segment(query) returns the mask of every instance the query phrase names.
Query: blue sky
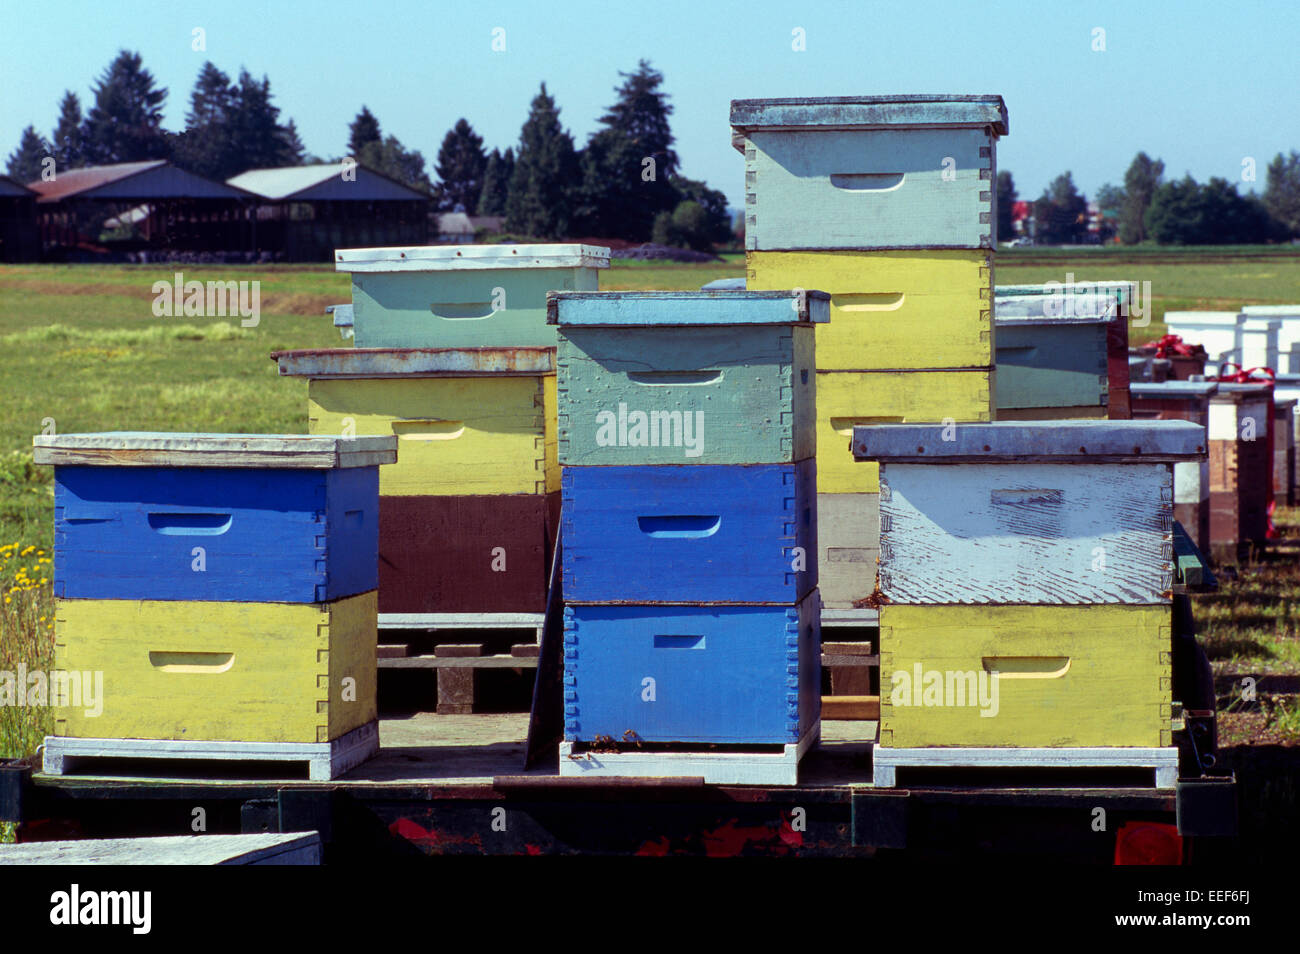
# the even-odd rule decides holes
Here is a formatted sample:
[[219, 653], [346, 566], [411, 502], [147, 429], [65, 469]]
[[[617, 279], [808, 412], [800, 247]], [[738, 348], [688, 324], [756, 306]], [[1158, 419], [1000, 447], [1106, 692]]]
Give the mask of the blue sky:
[[[368, 3], [319, 0], [312, 2], [169, 2], [77, 0], [56, 5], [0, 0], [0, 149], [7, 157], [30, 122], [48, 137], [66, 87], [88, 100], [91, 84], [120, 48], [137, 50], [168, 94], [165, 125], [180, 129], [197, 72], [206, 57], [234, 76], [242, 66], [269, 77], [282, 117], [293, 117], [309, 151], [327, 157], [343, 153], [347, 125], [364, 102], [385, 129], [432, 161], [442, 137], [459, 116], [466, 116], [491, 147], [512, 145], [541, 80], [557, 98], [562, 119], [581, 145], [612, 98], [618, 75], [644, 57], [664, 73], [675, 112], [672, 120], [685, 175], [705, 179], [739, 207], [743, 189], [742, 158], [729, 146], [728, 105], [731, 98], [894, 93], [997, 93], [1008, 102], [1011, 132], [999, 144], [999, 167], [1012, 171], [1022, 197], [1035, 197], [1057, 173], [1069, 168], [1086, 193], [1121, 176], [1138, 149], [1165, 160], [1167, 174], [1220, 175], [1240, 182], [1243, 157], [1255, 157], [1262, 191], [1265, 165], [1278, 152], [1300, 147], [1300, 4], [1293, 0], [1065, 2], [981, 2], [977, 0], [874, 2], [659, 0]], [[493, 29], [505, 28], [505, 52], [492, 51]], [[191, 49], [196, 26], [206, 31], [206, 52]], [[794, 29], [804, 30], [806, 50], [792, 50]], [[1095, 28], [1104, 29], [1105, 52], [1093, 51]]]

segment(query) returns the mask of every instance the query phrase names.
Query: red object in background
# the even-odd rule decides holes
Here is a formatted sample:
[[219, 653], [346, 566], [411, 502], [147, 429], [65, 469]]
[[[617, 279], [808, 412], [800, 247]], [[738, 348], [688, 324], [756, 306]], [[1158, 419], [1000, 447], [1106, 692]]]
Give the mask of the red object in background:
[[1140, 346], [1139, 351], [1149, 353], [1156, 358], [1169, 360], [1171, 364], [1169, 375], [1170, 380], [1189, 380], [1192, 375], [1203, 374], [1208, 356], [1204, 348], [1199, 344], [1189, 344], [1178, 335], [1168, 334], [1159, 339]]
[[1180, 865], [1183, 860], [1183, 842], [1175, 824], [1148, 822], [1125, 822], [1117, 832], [1114, 865]]

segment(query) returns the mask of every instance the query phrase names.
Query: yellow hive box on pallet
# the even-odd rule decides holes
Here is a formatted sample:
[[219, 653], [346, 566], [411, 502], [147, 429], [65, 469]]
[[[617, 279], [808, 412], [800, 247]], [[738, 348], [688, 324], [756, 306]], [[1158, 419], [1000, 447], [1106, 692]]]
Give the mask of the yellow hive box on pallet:
[[816, 401], [818, 418], [817, 451], [818, 494], [879, 493], [879, 467], [873, 462], [855, 462], [850, 446], [855, 425], [902, 423], [940, 423], [947, 419], [958, 422], [991, 421], [995, 398], [994, 371], [987, 369], [958, 371], [818, 372]]
[[899, 748], [932, 747], [1166, 747], [1172, 743], [1171, 623], [1169, 606], [1049, 606], [905, 605], [885, 604], [880, 608], [881, 746]]
[[[102, 673], [102, 696], [90, 707], [74, 703], [56, 708], [55, 736], [86, 738], [315, 743], [331, 741], [376, 719], [377, 594], [373, 591], [331, 602], [311, 604], [233, 602], [64, 599], [56, 601], [56, 669], [96, 682]], [[81, 702], [93, 702], [82, 693]]]
[[556, 378], [550, 376], [409, 377], [309, 380], [309, 431], [314, 434], [348, 433], [398, 435], [398, 462], [380, 468], [380, 496], [536, 494], [559, 491], [560, 472], [557, 454]]
[[993, 284], [992, 256], [988, 250], [932, 250], [900, 251], [747, 252], [747, 288], [765, 290], [797, 288], [819, 289], [831, 294], [831, 320], [816, 330], [816, 357], [818, 370], [928, 369], [989, 367], [995, 363], [990, 301]]

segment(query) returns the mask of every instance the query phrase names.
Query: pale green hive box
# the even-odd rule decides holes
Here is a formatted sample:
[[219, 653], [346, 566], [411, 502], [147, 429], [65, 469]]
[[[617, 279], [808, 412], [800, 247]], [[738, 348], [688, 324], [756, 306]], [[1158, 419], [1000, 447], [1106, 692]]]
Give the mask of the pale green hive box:
[[573, 244], [548, 245], [517, 245], [402, 247], [338, 250], [335, 254], [336, 270], [352, 273], [354, 345], [359, 348], [492, 347], [555, 347], [556, 329], [546, 323], [546, 295], [548, 291], [593, 291], [598, 289], [598, 270], [610, 266], [608, 248]]

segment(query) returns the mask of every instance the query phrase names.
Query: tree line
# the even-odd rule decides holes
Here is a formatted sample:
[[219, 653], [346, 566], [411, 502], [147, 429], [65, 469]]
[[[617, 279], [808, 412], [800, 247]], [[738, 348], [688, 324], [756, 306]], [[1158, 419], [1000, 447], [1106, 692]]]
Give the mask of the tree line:
[[[707, 249], [733, 239], [725, 195], [682, 175], [669, 120], [673, 110], [663, 89], [663, 75], [642, 59], [634, 71], [621, 74], [615, 101], [599, 120], [598, 127], [581, 149], [560, 121], [560, 109], [543, 82], [530, 107], [515, 146], [488, 151], [468, 120], [460, 118], [442, 139], [430, 178], [425, 157], [382, 130], [378, 118], [364, 105], [348, 127], [347, 157], [431, 196], [438, 210], [503, 217], [508, 232], [545, 239], [584, 235]], [[40, 179], [53, 157], [56, 170], [165, 158], [179, 167], [221, 182], [250, 169], [342, 161], [343, 155], [323, 159], [307, 154], [292, 119], [282, 121], [267, 76], [257, 79], [242, 68], [234, 80], [211, 62], [204, 62], [192, 89], [183, 131], [171, 132], [161, 125], [168, 89], [159, 87], [138, 53], [122, 50], [92, 85], [90, 109], [84, 115], [80, 98], [71, 89], [64, 94], [50, 139], [29, 124], [7, 163], [7, 173], [22, 183]]]
[[[1200, 184], [1189, 173], [1180, 179], [1166, 179], [1164, 162], [1139, 151], [1127, 169], [1122, 186], [1106, 184], [1098, 190], [1094, 201], [1103, 212], [1116, 212], [1114, 223], [1103, 218], [1100, 237], [1103, 242], [1116, 238], [1125, 245], [1149, 242], [1165, 245], [1253, 244], [1300, 239], [1300, 152], [1293, 150], [1287, 156], [1280, 153], [1268, 164], [1264, 194], [1239, 193], [1237, 184], [1218, 176]], [[1067, 171], [1056, 178], [1029, 207], [1037, 240], [1055, 244], [1078, 244], [1088, 236], [1088, 202]], [[1012, 208], [1018, 197], [1011, 172], [1000, 171], [997, 178], [998, 235], [1003, 241], [1013, 235]], [[1254, 168], [1253, 160], [1244, 160], [1243, 171]]]

